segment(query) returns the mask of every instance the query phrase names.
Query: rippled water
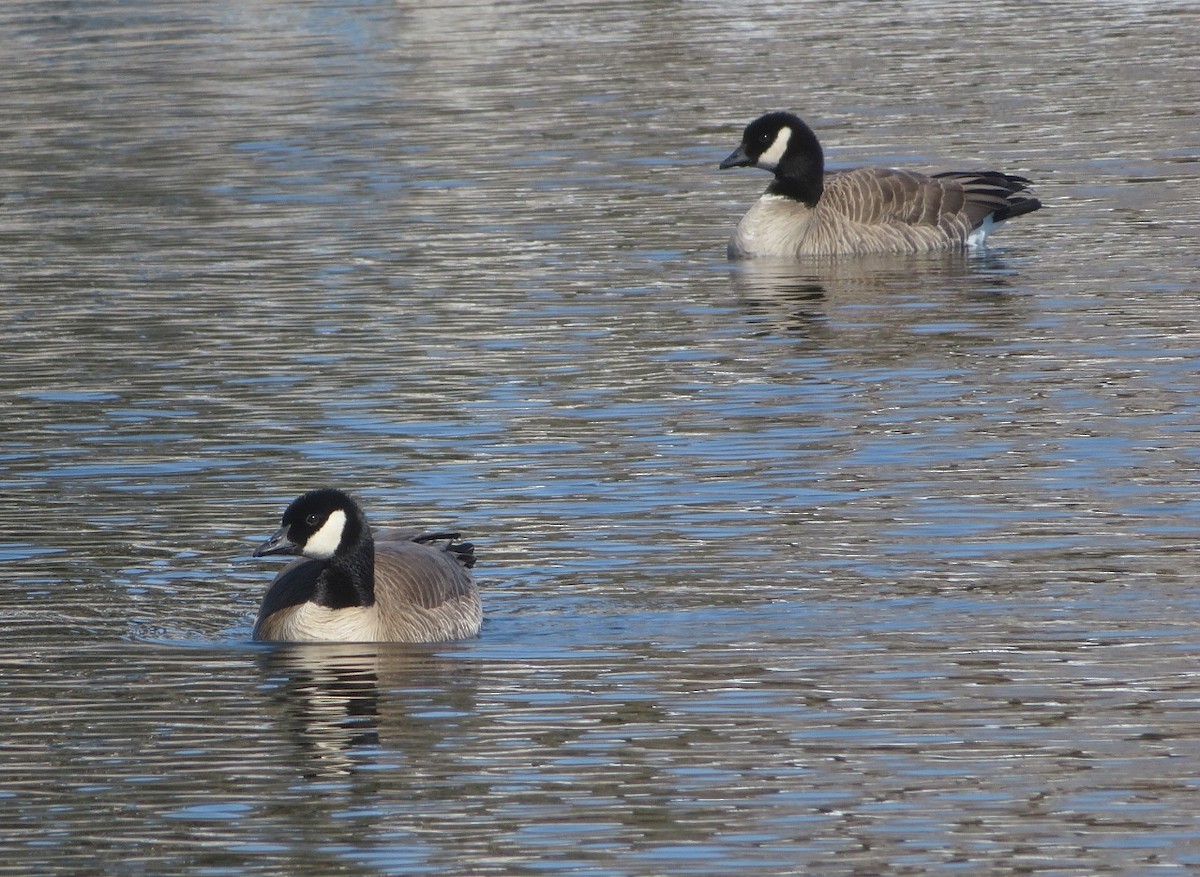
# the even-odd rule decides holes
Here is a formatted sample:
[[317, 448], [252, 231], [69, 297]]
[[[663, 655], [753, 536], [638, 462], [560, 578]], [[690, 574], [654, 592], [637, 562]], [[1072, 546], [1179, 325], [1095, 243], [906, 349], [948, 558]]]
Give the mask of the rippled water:
[[[3, 321], [0, 571], [5, 600], [0, 678], [0, 874], [535, 873], [646, 874], [1161, 873], [1200, 866], [1196, 562], [1200, 362], [1196, 14], [1193, 4], [464, 4], [330, 3], [8, 3], [1, 8], [0, 317]], [[715, 171], [757, 113], [786, 106], [810, 119], [835, 166], [874, 161], [932, 168], [991, 166], [1033, 177], [1047, 209], [1005, 227], [989, 255], [806, 265], [724, 262], [725, 237], [767, 181], [763, 173]], [[375, 521], [458, 527], [476, 543], [488, 617], [480, 640], [446, 647], [264, 648], [247, 642], [257, 601], [276, 568], [248, 557], [298, 491], [326, 482], [356, 491]]]

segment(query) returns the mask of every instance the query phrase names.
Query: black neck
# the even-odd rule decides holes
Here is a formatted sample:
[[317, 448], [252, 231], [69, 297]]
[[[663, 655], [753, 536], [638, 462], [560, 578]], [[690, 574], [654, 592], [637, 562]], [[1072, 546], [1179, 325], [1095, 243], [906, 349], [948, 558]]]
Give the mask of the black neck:
[[339, 609], [357, 606], [368, 607], [375, 603], [374, 575], [374, 544], [370, 536], [366, 535], [365, 539], [360, 539], [351, 551], [336, 555], [325, 562], [325, 567], [318, 578], [312, 602], [331, 609]]
[[803, 203], [810, 209], [815, 207], [823, 194], [823, 180], [819, 177], [814, 181], [810, 179], [796, 179], [779, 176], [777, 170], [777, 176], [769, 185], [767, 190], [770, 194], [789, 198]]
[[811, 209], [817, 205], [823, 193], [824, 161], [822, 148], [817, 138], [808, 126], [796, 120], [787, 150], [774, 171], [775, 178], [767, 189], [769, 193], [790, 198], [803, 203]]

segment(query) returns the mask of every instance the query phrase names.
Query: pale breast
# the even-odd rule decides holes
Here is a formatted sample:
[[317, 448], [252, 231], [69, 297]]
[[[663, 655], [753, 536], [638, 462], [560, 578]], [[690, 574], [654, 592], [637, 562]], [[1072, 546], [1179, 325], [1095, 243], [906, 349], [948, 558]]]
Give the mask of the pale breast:
[[355, 607], [332, 609], [309, 602], [304, 602], [281, 609], [260, 620], [255, 630], [254, 639], [287, 642], [370, 642], [383, 640], [377, 607]]
[[732, 235], [728, 247], [728, 258], [733, 259], [779, 256], [792, 257], [805, 251], [805, 242], [809, 235], [814, 212], [801, 203], [790, 198], [768, 194], [761, 197], [742, 218]]

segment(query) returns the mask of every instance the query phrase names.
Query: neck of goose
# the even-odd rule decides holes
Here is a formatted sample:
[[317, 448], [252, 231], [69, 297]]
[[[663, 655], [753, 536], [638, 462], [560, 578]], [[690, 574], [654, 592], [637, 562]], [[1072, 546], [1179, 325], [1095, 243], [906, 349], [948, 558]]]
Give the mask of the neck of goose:
[[801, 182], [777, 177], [768, 187], [768, 192], [773, 195], [785, 197], [802, 203], [809, 209], [815, 208], [823, 193], [823, 183], [818, 181], [814, 184], [805, 182]]
[[804, 203], [810, 210], [817, 205], [823, 193], [824, 162], [822, 149], [816, 137], [806, 125], [793, 131], [788, 150], [774, 170], [774, 179], [767, 189], [770, 194], [786, 197]]
[[374, 544], [370, 534], [364, 534], [351, 551], [336, 554], [328, 560], [318, 579], [317, 590], [311, 601], [331, 609], [372, 606], [375, 602], [374, 573]]

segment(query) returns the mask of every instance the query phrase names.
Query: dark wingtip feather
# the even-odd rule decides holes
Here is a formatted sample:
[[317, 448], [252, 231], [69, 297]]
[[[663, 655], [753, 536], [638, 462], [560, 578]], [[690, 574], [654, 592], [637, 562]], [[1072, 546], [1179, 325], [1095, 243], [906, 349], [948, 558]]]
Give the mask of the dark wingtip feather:
[[467, 569], [473, 568], [476, 562], [473, 543], [460, 542], [458, 543], [452, 543], [447, 546], [446, 550], [454, 555], [456, 561], [462, 566]]
[[994, 219], [998, 222], [1036, 211], [1043, 206], [1039, 199], [1031, 196], [1021, 196], [1019, 197], [1010, 197], [1007, 202], [1009, 207], [996, 211]]
[[968, 203], [974, 205], [976, 226], [988, 215], [997, 223], [1038, 210], [1043, 206], [1039, 199], [1028, 192], [1033, 182], [1022, 176], [995, 171], [952, 171], [933, 174], [934, 178], [952, 179], [960, 183], [967, 194]]
[[461, 566], [467, 569], [472, 569], [476, 561], [473, 544], [468, 542], [457, 542], [461, 534], [457, 532], [437, 532], [418, 535], [412, 541], [423, 544], [441, 541], [448, 542], [444, 549], [452, 554], [456, 562]]

